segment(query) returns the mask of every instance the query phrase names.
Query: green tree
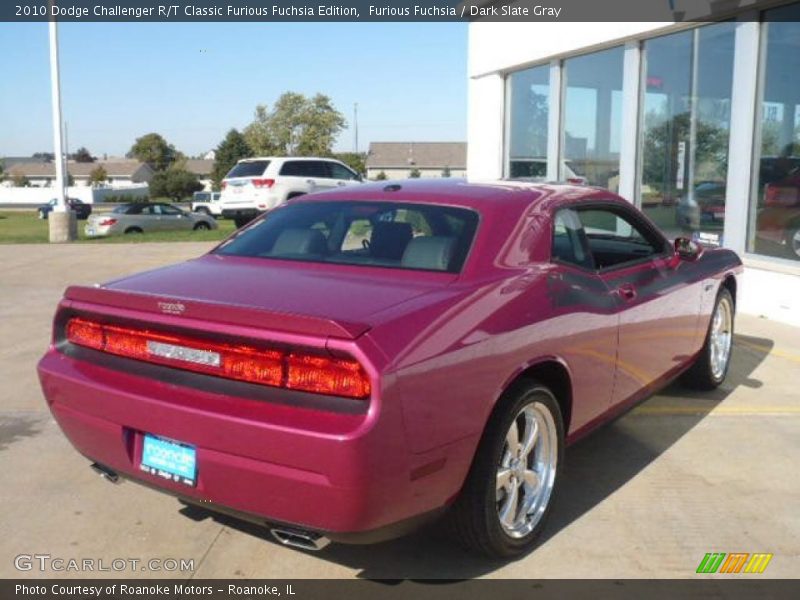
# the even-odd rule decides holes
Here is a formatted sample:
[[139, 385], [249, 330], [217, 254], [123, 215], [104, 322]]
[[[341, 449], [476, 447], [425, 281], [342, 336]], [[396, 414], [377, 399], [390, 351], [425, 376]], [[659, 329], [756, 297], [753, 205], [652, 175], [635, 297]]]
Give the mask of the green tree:
[[445, 166], [443, 170], [442, 169], [441, 177], [444, 178], [450, 178], [451, 176], [451, 171], [449, 166]]
[[12, 173], [12, 183], [14, 187], [30, 187], [31, 185], [30, 181], [24, 174], [18, 173]]
[[136, 139], [136, 140], [126, 156], [130, 158], [135, 158], [150, 165], [157, 171], [162, 171], [169, 167], [181, 156], [179, 152], [160, 135], [156, 133], [149, 133]]
[[66, 172], [66, 179], [65, 183], [67, 187], [70, 187], [75, 185], [75, 181], [73, 176], [70, 172]]
[[375, 179], [379, 181], [387, 180], [387, 176], [385, 172], [384, 171], [380, 171], [377, 175]]
[[78, 150], [73, 153], [72, 158], [75, 162], [82, 163], [91, 163], [95, 161], [95, 158], [91, 154], [88, 149], [84, 147], [80, 147]]
[[95, 187], [108, 181], [108, 175], [106, 169], [101, 165], [99, 165], [90, 172], [89, 177], [89, 182], [92, 187]]
[[156, 172], [153, 176], [149, 185], [151, 197], [167, 197], [175, 201], [179, 201], [191, 195], [195, 192], [203, 189], [203, 185], [199, 181], [196, 175], [179, 166]]
[[257, 106], [254, 121], [244, 129], [244, 138], [255, 154], [262, 155], [303, 156], [330, 156], [335, 139], [346, 123], [342, 114], [333, 107], [330, 98], [320, 93], [311, 98], [295, 92], [285, 92], [276, 102], [271, 111], [264, 105]]
[[219, 190], [222, 179], [239, 160], [250, 157], [253, 153], [243, 135], [237, 129], [231, 129], [217, 147], [215, 151], [215, 162], [211, 173], [214, 189]]
[[421, 173], [419, 169], [415, 167], [410, 172], [408, 176], [410, 178], [419, 178], [421, 177]]
[[356, 172], [362, 175], [366, 173], [366, 153], [341, 152], [333, 154], [335, 158], [346, 164]]
[[0, 162], [0, 182], [4, 181], [5, 177], [4, 167], [4, 163], [1, 159]]

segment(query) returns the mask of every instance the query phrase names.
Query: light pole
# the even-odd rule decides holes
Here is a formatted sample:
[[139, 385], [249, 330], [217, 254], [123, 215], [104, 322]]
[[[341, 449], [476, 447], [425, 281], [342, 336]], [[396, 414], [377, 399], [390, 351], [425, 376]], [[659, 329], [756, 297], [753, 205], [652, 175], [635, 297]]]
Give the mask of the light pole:
[[354, 151], [357, 155], [359, 150], [358, 137], [358, 104], [357, 101], [354, 105], [354, 147], [355, 147]]
[[[63, 150], [63, 137], [61, 105], [57, 21], [51, 16], [49, 24], [50, 61], [52, 112], [54, 139], [54, 155], [56, 176], [55, 180], [57, 204], [48, 216], [49, 236], [50, 242], [68, 242], [77, 238], [77, 225], [75, 215], [67, 205], [65, 194], [65, 166]], [[50, 0], [51, 8], [54, 0]]]

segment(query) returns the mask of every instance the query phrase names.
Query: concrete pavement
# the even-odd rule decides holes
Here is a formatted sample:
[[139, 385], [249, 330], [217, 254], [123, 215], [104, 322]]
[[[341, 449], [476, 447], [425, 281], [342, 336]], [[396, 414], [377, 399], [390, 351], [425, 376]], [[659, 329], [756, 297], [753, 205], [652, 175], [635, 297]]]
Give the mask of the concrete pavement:
[[[63, 437], [47, 411], [35, 373], [35, 364], [47, 345], [53, 310], [64, 288], [71, 283], [91, 283], [198, 255], [210, 246], [196, 243], [94, 245], [0, 245], [0, 509], [0, 577], [176, 577], [319, 578], [614, 577], [695, 577], [695, 569], [706, 552], [769, 552], [775, 555], [762, 577], [796, 577], [800, 571], [800, 391], [800, 329], [740, 314], [732, 368], [726, 384], [709, 394], [689, 393], [675, 385], [567, 451], [565, 479], [543, 541], [533, 553], [514, 563], [493, 563], [473, 557], [448, 542], [436, 527], [397, 541], [369, 547], [331, 545], [322, 552], [310, 554], [276, 545], [263, 530], [225, 519], [202, 518], [187, 512], [173, 499], [128, 482], [115, 487], [97, 477]], [[54, 558], [103, 560], [106, 567], [114, 560], [185, 559], [193, 561], [193, 571], [141, 571], [141, 566], [106, 572], [17, 571], [14, 557], [44, 553]]]

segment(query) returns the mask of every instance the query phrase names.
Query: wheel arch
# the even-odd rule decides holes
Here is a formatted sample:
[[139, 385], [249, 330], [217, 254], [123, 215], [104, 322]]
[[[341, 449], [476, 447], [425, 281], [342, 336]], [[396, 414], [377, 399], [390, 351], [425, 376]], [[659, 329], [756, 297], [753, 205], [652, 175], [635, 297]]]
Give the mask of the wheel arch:
[[492, 413], [504, 394], [511, 389], [528, 381], [535, 381], [548, 387], [554, 394], [561, 410], [565, 436], [570, 431], [573, 403], [573, 396], [572, 375], [567, 365], [562, 359], [551, 356], [534, 360], [519, 368], [505, 383], [492, 408]]
[[737, 295], [738, 283], [735, 276], [733, 274], [729, 273], [723, 280], [721, 287], [727, 289], [731, 295], [735, 309], [737, 302]]

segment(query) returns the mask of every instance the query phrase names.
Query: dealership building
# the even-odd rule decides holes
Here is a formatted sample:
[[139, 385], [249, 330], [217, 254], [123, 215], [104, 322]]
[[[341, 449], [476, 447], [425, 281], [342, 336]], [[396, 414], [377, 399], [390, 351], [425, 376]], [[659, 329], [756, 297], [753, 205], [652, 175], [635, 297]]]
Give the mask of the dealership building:
[[709, 245], [719, 244], [740, 253], [746, 267], [739, 303], [742, 311], [800, 325], [800, 3], [750, 2], [746, 9], [724, 15], [724, 19], [689, 23], [600, 22], [596, 23], [553, 22], [503, 23], [476, 22], [469, 25], [469, 114], [467, 170], [471, 179], [534, 177], [550, 181], [574, 181], [607, 188], [642, 208], [670, 237], [691, 236]]

